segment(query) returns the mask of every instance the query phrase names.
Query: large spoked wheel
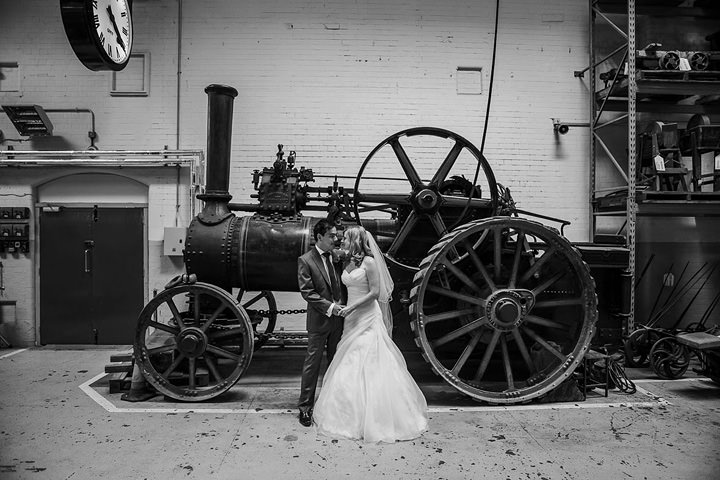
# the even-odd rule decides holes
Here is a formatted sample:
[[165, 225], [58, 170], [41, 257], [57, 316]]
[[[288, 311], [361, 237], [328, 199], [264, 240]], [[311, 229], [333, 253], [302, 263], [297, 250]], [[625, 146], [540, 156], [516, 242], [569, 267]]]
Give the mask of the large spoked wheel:
[[498, 404], [521, 403], [543, 395], [557, 386], [574, 371], [588, 348], [597, 318], [597, 301], [594, 281], [587, 266], [569, 242], [554, 231], [536, 222], [514, 218], [496, 217], [472, 222], [444, 236], [423, 261], [413, 281], [410, 311], [416, 342], [435, 372], [456, 389], [480, 401]]
[[173, 287], [160, 293], [145, 306], [139, 317], [134, 346], [134, 357], [147, 381], [161, 393], [176, 400], [187, 401], [202, 401], [216, 397], [231, 388], [243, 374], [251, 361], [254, 339], [252, 327], [246, 313], [233, 297], [224, 290], [211, 284], [196, 283]]
[[[496, 182], [491, 168], [486, 159], [475, 146], [461, 136], [444, 129], [429, 127], [418, 127], [399, 132], [382, 141], [368, 156], [360, 168], [354, 187], [354, 207], [356, 217], [362, 226], [371, 218], [389, 218], [397, 221], [398, 227], [395, 233], [384, 238], [379, 234], [378, 242], [389, 261], [408, 271], [415, 272], [428, 251], [440, 238], [457, 225], [496, 214], [499, 202]], [[422, 165], [438, 165], [430, 180], [423, 180], [416, 167]], [[480, 168], [477, 184], [471, 185], [478, 164]]]
[[254, 333], [254, 350], [256, 351], [266, 344], [273, 332], [277, 321], [277, 306], [275, 298], [271, 291], [250, 292], [240, 289], [236, 297], [249, 317]]
[[667, 337], [659, 340], [653, 345], [650, 351], [650, 364], [653, 370], [660, 378], [667, 379], [676, 379], [682, 377], [689, 367], [690, 359], [690, 353], [687, 347], [681, 344], [673, 337]]

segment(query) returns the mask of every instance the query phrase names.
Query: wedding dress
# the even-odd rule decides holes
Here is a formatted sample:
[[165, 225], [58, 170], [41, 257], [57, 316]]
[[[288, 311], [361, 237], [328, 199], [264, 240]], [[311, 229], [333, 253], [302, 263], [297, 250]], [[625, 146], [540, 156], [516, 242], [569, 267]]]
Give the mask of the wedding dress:
[[[409, 373], [404, 358], [388, 334], [378, 302], [374, 300], [362, 305], [345, 317], [343, 333], [334, 358], [327, 370], [313, 414], [318, 433], [334, 438], [362, 439], [366, 442], [391, 442], [416, 438], [427, 428], [427, 403], [421, 391]], [[348, 272], [343, 270], [342, 279], [348, 290], [348, 304], [369, 292], [367, 273], [362, 266]]]

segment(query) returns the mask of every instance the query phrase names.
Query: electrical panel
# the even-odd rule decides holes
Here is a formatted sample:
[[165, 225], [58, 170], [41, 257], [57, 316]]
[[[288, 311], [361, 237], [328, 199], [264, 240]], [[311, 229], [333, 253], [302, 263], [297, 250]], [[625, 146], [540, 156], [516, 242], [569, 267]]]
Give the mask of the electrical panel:
[[0, 254], [25, 254], [29, 253], [30, 227], [29, 223], [30, 215], [30, 209], [26, 207], [10, 207], [0, 206]]

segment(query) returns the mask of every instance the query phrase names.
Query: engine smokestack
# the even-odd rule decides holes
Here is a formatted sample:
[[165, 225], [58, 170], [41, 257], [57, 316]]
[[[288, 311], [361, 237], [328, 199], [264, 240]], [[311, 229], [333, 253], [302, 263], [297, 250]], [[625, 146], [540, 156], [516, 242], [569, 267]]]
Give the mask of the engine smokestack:
[[220, 222], [231, 214], [227, 205], [232, 197], [229, 193], [230, 158], [232, 135], [233, 103], [238, 93], [236, 89], [227, 85], [211, 84], [204, 89], [208, 97], [206, 190], [204, 194], [200, 194], [196, 197], [206, 203], [198, 218], [204, 223], [213, 224]]

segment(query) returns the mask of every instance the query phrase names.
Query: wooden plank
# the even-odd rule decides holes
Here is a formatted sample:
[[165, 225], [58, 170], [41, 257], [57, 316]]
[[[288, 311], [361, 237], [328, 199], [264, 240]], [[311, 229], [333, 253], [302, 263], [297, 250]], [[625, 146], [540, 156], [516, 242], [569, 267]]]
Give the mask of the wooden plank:
[[133, 366], [132, 362], [116, 362], [118, 363], [105, 364], [105, 373], [118, 373], [123, 372], [128, 373], [132, 373]]

